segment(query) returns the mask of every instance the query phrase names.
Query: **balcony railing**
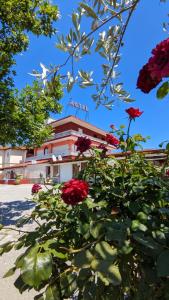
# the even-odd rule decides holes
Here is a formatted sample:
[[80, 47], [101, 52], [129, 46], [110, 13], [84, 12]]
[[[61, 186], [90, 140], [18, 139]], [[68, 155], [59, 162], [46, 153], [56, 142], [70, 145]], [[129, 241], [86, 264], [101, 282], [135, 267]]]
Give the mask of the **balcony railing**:
[[100, 143], [101, 142], [106, 144], [107, 143], [103, 140], [99, 138], [94, 137], [89, 135], [89, 136], [83, 133], [73, 130], [68, 130], [60, 133], [56, 133], [53, 137], [52, 139], [54, 140], [55, 139], [62, 138], [70, 135], [74, 135], [78, 137], [86, 137], [86, 136], [92, 139], [92, 140]]

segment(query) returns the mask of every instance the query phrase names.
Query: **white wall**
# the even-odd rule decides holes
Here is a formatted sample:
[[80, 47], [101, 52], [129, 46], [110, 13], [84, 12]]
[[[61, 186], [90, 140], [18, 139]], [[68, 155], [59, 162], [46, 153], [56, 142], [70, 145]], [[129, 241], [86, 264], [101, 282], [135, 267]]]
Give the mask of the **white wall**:
[[13, 165], [18, 164], [24, 160], [24, 156], [23, 155], [15, 154], [11, 153], [10, 158], [10, 164]]
[[25, 160], [26, 152], [26, 150], [8, 149], [6, 150], [1, 150], [0, 153], [0, 165], [3, 164], [4, 166], [8, 166], [20, 163], [20, 162]]
[[9, 166], [10, 164], [10, 158], [11, 150], [9, 149], [5, 151], [4, 154], [4, 163], [3, 161], [4, 165], [5, 166]]
[[61, 164], [60, 167], [60, 182], [64, 182], [69, 180], [72, 179], [72, 165], [71, 163], [67, 163], [65, 164]]
[[[46, 166], [50, 166], [47, 164], [38, 165], [34, 164], [36, 165], [28, 165], [26, 168], [26, 178], [35, 179], [40, 177], [40, 172], [43, 176], [43, 178], [46, 178]], [[72, 179], [72, 164], [70, 163], [65, 163], [60, 164], [60, 182], [64, 182], [69, 180]], [[52, 165], [51, 167], [51, 178], [53, 174], [52, 169]]]
[[40, 173], [42, 174], [45, 179], [46, 177], [46, 167], [47, 165], [45, 164], [41, 165], [37, 165], [36, 164], [32, 165], [28, 165], [26, 169], [26, 178], [31, 178], [29, 179], [33, 178], [32, 179], [40, 178]]

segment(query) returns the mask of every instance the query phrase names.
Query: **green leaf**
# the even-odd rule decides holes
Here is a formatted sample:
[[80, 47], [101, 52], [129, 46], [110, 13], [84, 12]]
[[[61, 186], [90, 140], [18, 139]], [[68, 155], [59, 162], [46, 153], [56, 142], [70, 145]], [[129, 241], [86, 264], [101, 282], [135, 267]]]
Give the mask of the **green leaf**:
[[48, 239], [50, 240], [46, 241], [46, 243], [42, 244], [41, 247], [43, 247], [44, 250], [50, 253], [54, 256], [61, 259], [67, 259], [67, 254], [65, 254], [56, 250], [56, 249], [58, 245], [57, 246], [57, 241], [53, 239]]
[[89, 250], [84, 251], [86, 250], [83, 251], [76, 254], [72, 262], [76, 267], [81, 268], [89, 268], [92, 260], [93, 260], [93, 256]]
[[30, 287], [26, 284], [25, 283], [22, 278], [21, 275], [16, 279], [15, 283], [14, 281], [14, 286], [18, 289], [21, 294], [29, 288]]
[[103, 224], [98, 222], [93, 222], [93, 220], [90, 224], [90, 232], [93, 237], [97, 239], [103, 232], [104, 228]]
[[80, 30], [79, 15], [76, 13], [72, 13], [72, 21], [77, 32]]
[[164, 82], [166, 83], [163, 83], [157, 91], [157, 98], [159, 99], [163, 99], [169, 92], [169, 82]]
[[16, 269], [16, 267], [14, 267], [10, 269], [4, 274], [3, 278], [9, 277], [13, 275], [15, 273]]
[[112, 0], [114, 8], [116, 8], [116, 6], [117, 0], [113, 0], [113, 2]]
[[52, 258], [50, 253], [49, 252], [39, 253], [38, 251], [38, 247], [34, 247], [34, 248], [30, 250], [26, 256], [24, 257], [22, 266], [21, 267], [21, 275], [24, 282], [30, 286], [32, 286], [36, 288], [38, 288], [40, 284], [44, 281], [49, 279], [52, 273]]
[[157, 273], [159, 277], [165, 277], [169, 276], [169, 250], [166, 250], [162, 252], [159, 256], [157, 260]]
[[99, 253], [99, 256], [103, 259], [114, 261], [117, 255], [117, 249], [113, 247], [110, 246], [107, 242], [103, 241], [102, 241], [98, 243], [97, 243], [95, 247], [95, 250], [98, 255]]
[[76, 278], [77, 280], [77, 274], [72, 273], [70, 274], [66, 274], [63, 276], [61, 276], [60, 284], [61, 286], [61, 291], [64, 299], [67, 298], [71, 298], [71, 297], [76, 289], [77, 289], [77, 283]]
[[52, 284], [54, 285], [49, 285], [46, 290], [44, 294], [45, 294], [45, 298], [43, 299], [48, 300], [59, 300], [61, 299], [60, 294], [60, 292], [58, 286], [55, 284], [56, 285]]
[[10, 251], [13, 247], [14, 246], [14, 242], [7, 242], [5, 243], [0, 245], [0, 255], [4, 253], [6, 253]]
[[34, 299], [35, 300], [45, 300], [44, 297], [43, 293], [40, 294], [35, 296]]
[[137, 220], [133, 220], [132, 222], [131, 229], [134, 231], [140, 230], [144, 232], [147, 231], [147, 227], [143, 224], [139, 222], [141, 221]]
[[105, 226], [106, 230], [105, 237], [107, 241], [116, 241], [120, 243], [118, 244], [123, 244], [123, 243], [126, 238], [126, 228], [125, 224], [114, 222], [108, 222]]
[[88, 280], [85, 284], [85, 287], [83, 293], [83, 298], [81, 299], [86, 300], [96, 300], [96, 286], [94, 282], [88, 282]]
[[97, 15], [91, 7], [83, 3], [80, 3], [81, 8], [82, 8], [86, 11], [87, 15], [95, 19], [99, 18], [97, 16]]
[[91, 209], [97, 207], [107, 207], [108, 204], [107, 201], [105, 201], [103, 200], [96, 203], [93, 201], [91, 200], [93, 199], [87, 198], [85, 202], [86, 203], [88, 208]]
[[151, 257], [151, 254], [159, 254], [161, 251], [162, 247], [150, 237], [146, 237], [142, 234], [138, 233], [136, 233], [134, 234], [133, 235], [134, 240], [135, 240], [140, 244], [146, 248], [148, 248], [146, 249], [150, 252], [148, 252], [150, 255]]
[[102, 275], [107, 281], [115, 286], [120, 285], [122, 279], [121, 278], [121, 277], [118, 266], [117, 266], [113, 264], [109, 261], [105, 260], [102, 260], [94, 259], [91, 264], [91, 268], [95, 271], [100, 272]]
[[134, 248], [129, 245], [124, 245], [120, 250], [119, 252], [122, 254], [127, 255], [131, 253], [133, 249]]

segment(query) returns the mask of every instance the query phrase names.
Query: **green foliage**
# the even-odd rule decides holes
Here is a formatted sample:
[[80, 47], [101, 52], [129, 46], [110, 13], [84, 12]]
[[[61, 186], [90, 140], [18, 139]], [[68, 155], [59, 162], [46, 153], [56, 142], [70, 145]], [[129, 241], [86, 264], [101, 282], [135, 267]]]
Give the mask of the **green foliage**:
[[[19, 94], [14, 88], [14, 81], [13, 77], [15, 74], [13, 67], [15, 64], [15, 57], [17, 54], [27, 50], [29, 43], [28, 32], [32, 33], [38, 36], [43, 35], [51, 37], [56, 32], [52, 23], [58, 19], [59, 14], [57, 6], [50, 4], [50, 1], [46, 0], [41, 1], [23, 0], [19, 1], [15, 0], [8, 0], [6, 1], [0, 0], [0, 63], [1, 67], [0, 74], [0, 117], [1, 121], [0, 140], [0, 145], [9, 144], [40, 144], [48, 134], [49, 130], [44, 128], [46, 119], [45, 118], [49, 116], [50, 108], [52, 108], [51, 111], [59, 112], [60, 108], [57, 102], [61, 96], [61, 86], [57, 76], [56, 81], [52, 86], [55, 90], [55, 95], [54, 99], [51, 99], [54, 94], [46, 96], [47, 104], [44, 104], [45, 98], [38, 86], [37, 90], [37, 84], [34, 84], [31, 91], [31, 87], [27, 87]], [[34, 117], [30, 107], [39, 106], [39, 111], [36, 110]], [[29, 105], [26, 100], [26, 93], [28, 93]], [[40, 99], [43, 103], [40, 105]], [[32, 97], [29, 96], [32, 92]], [[35, 89], [37, 93], [35, 96]]]
[[35, 287], [33, 288], [38, 288], [41, 282], [42, 282], [49, 279], [52, 273], [52, 258], [50, 252], [44, 251], [46, 252], [42, 253], [38, 252], [40, 247], [36, 246], [30, 250], [23, 260], [22, 271], [21, 275], [24, 282], [30, 286]]
[[[92, 98], [96, 103], [96, 108], [101, 104], [105, 106], [106, 108], [111, 109], [116, 99], [129, 103], [134, 101], [129, 94], [124, 88], [123, 84], [119, 78], [120, 74], [117, 67], [118, 67], [121, 57], [120, 50], [124, 43], [123, 39], [131, 17], [136, 9], [139, 0], [134, 0], [114, 1], [110, 0], [106, 1], [98, 0], [86, 0], [79, 3], [76, 10], [72, 12], [72, 23], [70, 29], [66, 35], [61, 34], [57, 36], [58, 41], [56, 47], [60, 50], [68, 53], [68, 55], [65, 61], [61, 64], [56, 66], [53, 70], [62, 74], [62, 69], [66, 64], [70, 64], [67, 74], [63, 74], [67, 91], [70, 92], [74, 85], [78, 84], [81, 88], [85, 88], [93, 86], [92, 91], [94, 91]], [[99, 62], [99, 71], [96, 76], [94, 70], [81, 69], [80, 62], [81, 59], [88, 55], [97, 57]], [[78, 68], [74, 68], [75, 62], [78, 62]], [[88, 25], [86, 34], [86, 22]]]
[[169, 91], [169, 82], [164, 82], [159, 88], [157, 91], [157, 97], [158, 99], [162, 99], [168, 95]]
[[3, 145], [11, 143], [13, 145], [22, 145], [22, 144], [31, 146], [38, 145], [42, 144], [45, 139], [49, 138], [51, 131], [50, 126], [47, 126], [46, 122], [51, 112], [60, 112], [62, 107], [59, 103], [59, 100], [62, 96], [62, 88], [59, 77], [55, 77], [55, 86], [56, 92], [50, 93], [48, 91], [48, 86], [42, 93], [43, 86], [35, 80], [32, 86], [27, 86], [19, 93], [13, 90], [11, 93], [11, 97], [5, 99], [4, 103], [0, 103], [0, 119], [2, 120], [3, 126], [1, 127], [0, 144]]

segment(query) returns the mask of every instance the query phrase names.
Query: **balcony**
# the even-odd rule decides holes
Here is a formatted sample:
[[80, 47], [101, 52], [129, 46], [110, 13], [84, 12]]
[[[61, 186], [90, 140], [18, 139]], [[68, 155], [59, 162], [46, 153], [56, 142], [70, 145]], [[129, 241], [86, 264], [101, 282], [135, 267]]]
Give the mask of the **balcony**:
[[53, 140], [66, 137], [72, 135], [78, 137], [87, 137], [91, 139], [93, 139], [91, 140], [97, 142], [101, 143], [105, 143], [106, 145], [106, 142], [101, 139], [88, 135], [82, 133], [74, 130], [69, 130], [59, 133], [57, 133], [53, 135], [52, 140]]
[[32, 161], [47, 159], [53, 158], [51, 157], [54, 155], [56, 156], [56, 160], [60, 160], [58, 158], [58, 156], [66, 157], [64, 156], [76, 156], [78, 155], [77, 151], [68, 151], [70, 150], [62, 152], [60, 151], [56, 152], [56, 151], [52, 153], [48, 154], [40, 154], [36, 156], [27, 157], [25, 161], [25, 162]]

